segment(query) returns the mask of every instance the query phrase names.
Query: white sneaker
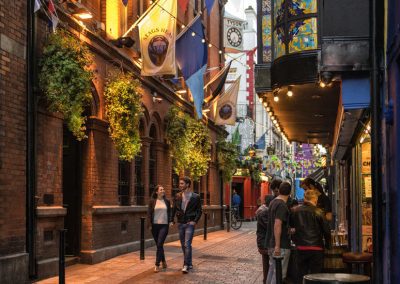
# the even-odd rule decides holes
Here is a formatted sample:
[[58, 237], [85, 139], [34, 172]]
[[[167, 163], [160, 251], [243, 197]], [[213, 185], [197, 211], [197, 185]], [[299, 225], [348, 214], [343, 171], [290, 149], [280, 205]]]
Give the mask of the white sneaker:
[[154, 272], [157, 273], [160, 271], [160, 267], [156, 265], [154, 268]]
[[190, 271], [189, 270], [188, 266], [184, 265], [182, 269], [182, 271], [185, 275], [186, 274]]

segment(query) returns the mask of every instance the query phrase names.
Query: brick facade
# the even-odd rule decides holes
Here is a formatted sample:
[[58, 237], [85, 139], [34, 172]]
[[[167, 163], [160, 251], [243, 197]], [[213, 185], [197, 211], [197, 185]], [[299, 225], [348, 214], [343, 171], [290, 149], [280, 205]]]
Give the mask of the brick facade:
[[[64, 12], [66, 7], [59, 7], [60, 26], [64, 25], [84, 43], [89, 45], [94, 57], [93, 99], [86, 125], [88, 138], [81, 142], [73, 141], [66, 130], [61, 115], [48, 112], [42, 99], [38, 103], [36, 129], [37, 148], [36, 175], [37, 180], [36, 191], [37, 195], [35, 249], [38, 279], [58, 274], [58, 229], [67, 228], [67, 252], [78, 257], [81, 262], [96, 263], [139, 248], [140, 226], [140, 217], [145, 216], [147, 207], [140, 204], [136, 197], [136, 173], [140, 171], [144, 190], [144, 205], [148, 202], [150, 194], [150, 151], [155, 152], [155, 182], [165, 186], [168, 198], [172, 193], [172, 162], [165, 139], [165, 116], [172, 105], [177, 104], [188, 113], [195, 113], [187, 95], [180, 99], [168, 84], [156, 78], [140, 78], [140, 71], [130, 59], [138, 54], [134, 49], [116, 49], [107, 40], [106, 31], [85, 31]], [[1, 38], [0, 77], [0, 232], [0, 280], [8, 279], [12, 283], [20, 283], [15, 279], [27, 278], [28, 260], [26, 252], [26, 186], [25, 181], [26, 163], [26, 52], [26, 1], [17, 0], [10, 3], [0, 0], [0, 34]], [[144, 114], [141, 124], [142, 148], [141, 152], [142, 160], [141, 169], [135, 169], [135, 161], [130, 163], [129, 206], [121, 206], [118, 193], [119, 175], [119, 164], [117, 152], [109, 136], [103, 95], [106, 78], [109, 70], [122, 68], [135, 74], [142, 81]], [[208, 215], [208, 226], [213, 230], [221, 227], [221, 209], [220, 178], [216, 163], [215, 143], [218, 132], [224, 131], [208, 121], [212, 143], [212, 157], [208, 177], [201, 177], [200, 192], [204, 194], [204, 208]], [[219, 47], [221, 5], [216, 1], [210, 18], [204, 10], [203, 17], [207, 30], [208, 40]], [[41, 11], [37, 13], [37, 43], [36, 53], [39, 58], [48, 32], [46, 16]], [[91, 9], [96, 21], [106, 23], [106, 9], [105, 0], [83, 0], [82, 4]], [[221, 48], [209, 48], [209, 67], [223, 66], [223, 57], [218, 52]], [[185, 14], [179, 11], [179, 20], [188, 24], [194, 16], [193, 8], [196, 1], [191, 1]], [[137, 14], [139, 1], [128, 1], [128, 23], [132, 23]], [[177, 228], [171, 228], [170, 239], [177, 238]], [[161, 103], [153, 102], [153, 92], [163, 99]], [[19, 263], [19, 273], [12, 271], [12, 263]], [[151, 233], [146, 231], [146, 244], [151, 245]], [[208, 79], [219, 70], [214, 70], [207, 75]], [[202, 217], [198, 229], [202, 228], [204, 221]], [[7, 266], [2, 266], [3, 260], [7, 258]], [[149, 5], [148, 1], [143, 1], [145, 9]], [[9, 255], [13, 255], [14, 260], [10, 260]]]
[[15, 280], [22, 282], [27, 279], [27, 255], [25, 250], [26, 232], [25, 202], [26, 182], [25, 176], [26, 164], [26, 76], [26, 1], [18, 0], [12, 2], [1, 0], [0, 5], [0, 279], [2, 283], [10, 283]]

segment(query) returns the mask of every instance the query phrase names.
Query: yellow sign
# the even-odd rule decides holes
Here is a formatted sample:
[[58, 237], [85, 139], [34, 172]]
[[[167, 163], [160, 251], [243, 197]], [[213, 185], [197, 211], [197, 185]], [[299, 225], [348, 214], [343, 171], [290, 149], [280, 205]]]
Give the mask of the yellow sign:
[[364, 174], [370, 174], [371, 172], [371, 144], [370, 142], [366, 142], [366, 143], [361, 144], [361, 163], [362, 161], [361, 168], [361, 173]]

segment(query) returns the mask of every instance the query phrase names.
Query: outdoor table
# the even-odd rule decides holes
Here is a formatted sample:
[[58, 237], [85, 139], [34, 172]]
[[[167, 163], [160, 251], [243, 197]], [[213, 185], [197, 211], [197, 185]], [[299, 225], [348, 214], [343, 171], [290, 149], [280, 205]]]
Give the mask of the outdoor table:
[[303, 280], [303, 284], [313, 283], [313, 284], [317, 283], [322, 284], [330, 283], [334, 284], [349, 283], [353, 284], [356, 283], [369, 284], [370, 282], [370, 277], [363, 275], [354, 274], [334, 273], [322, 273], [318, 274], [309, 274], [304, 276]]

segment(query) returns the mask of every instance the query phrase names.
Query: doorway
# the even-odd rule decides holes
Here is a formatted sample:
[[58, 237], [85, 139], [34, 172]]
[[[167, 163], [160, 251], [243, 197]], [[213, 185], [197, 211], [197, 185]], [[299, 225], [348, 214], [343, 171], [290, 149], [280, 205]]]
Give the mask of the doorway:
[[64, 221], [64, 228], [67, 229], [65, 240], [66, 245], [65, 250], [66, 255], [73, 256], [79, 255], [80, 249], [81, 207], [82, 202], [81, 175], [82, 168], [81, 163], [81, 145], [69, 130], [68, 130], [64, 124], [63, 131], [63, 169], [62, 174], [63, 188], [63, 206], [68, 209]]
[[232, 182], [232, 196], [233, 194], [233, 190], [236, 190], [237, 194], [240, 196], [241, 200], [241, 202], [239, 208], [239, 212], [241, 217], [244, 218], [244, 183], [242, 182]]

